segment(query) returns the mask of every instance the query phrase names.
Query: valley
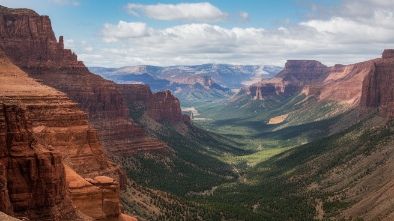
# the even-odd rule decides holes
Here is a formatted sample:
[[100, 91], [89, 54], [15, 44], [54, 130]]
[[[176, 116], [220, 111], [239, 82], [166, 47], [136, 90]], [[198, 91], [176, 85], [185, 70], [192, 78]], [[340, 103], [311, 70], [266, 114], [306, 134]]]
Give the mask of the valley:
[[0, 6], [0, 178], [0, 211], [17, 218], [33, 220], [128, 221], [143, 220], [247, 220], [390, 220], [394, 217], [392, 197], [394, 193], [394, 128], [394, 49], [385, 49], [381, 57], [353, 64], [328, 66], [316, 60], [288, 60], [283, 68], [272, 65], [232, 65], [222, 64], [184, 65], [163, 67], [142, 65], [117, 68], [86, 67], [70, 49], [65, 49], [63, 36], [55, 37], [49, 18], [29, 9], [13, 9]]

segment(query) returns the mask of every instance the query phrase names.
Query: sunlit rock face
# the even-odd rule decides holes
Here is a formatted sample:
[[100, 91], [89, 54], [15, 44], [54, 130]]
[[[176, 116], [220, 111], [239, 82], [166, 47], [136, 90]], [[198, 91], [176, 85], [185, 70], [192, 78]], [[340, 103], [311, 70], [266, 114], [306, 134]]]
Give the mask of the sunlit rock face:
[[373, 72], [375, 60], [367, 61], [350, 65], [336, 65], [332, 67], [328, 67], [317, 61], [301, 60], [291, 60], [287, 62], [283, 71], [273, 78], [269, 79], [264, 79], [260, 82], [243, 89], [240, 91], [249, 94], [255, 99], [262, 100], [269, 96], [280, 95], [287, 95], [291, 96], [301, 92], [310, 96], [314, 96], [319, 100], [332, 100], [347, 103], [351, 106], [355, 106], [359, 104], [363, 91], [363, 82], [367, 75]]

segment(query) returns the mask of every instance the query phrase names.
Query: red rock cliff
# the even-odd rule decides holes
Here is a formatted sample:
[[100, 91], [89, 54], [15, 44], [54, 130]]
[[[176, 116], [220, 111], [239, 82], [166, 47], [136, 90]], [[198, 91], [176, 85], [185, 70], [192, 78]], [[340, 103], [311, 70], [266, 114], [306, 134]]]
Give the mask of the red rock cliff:
[[[8, 9], [3, 7], [0, 11], [0, 32], [1, 38], [0, 45], [17, 66], [21, 68], [32, 77], [67, 94], [72, 100], [78, 103], [88, 114], [89, 122], [97, 129], [102, 144], [108, 153], [117, 153], [118, 149], [122, 149], [122, 153], [128, 150], [132, 151], [137, 150], [141, 147], [145, 150], [149, 150], [149, 143], [144, 143], [145, 140], [151, 141], [153, 139], [146, 136], [142, 128], [134, 123], [129, 117], [130, 111], [121, 93], [115, 84], [89, 72], [82, 62], [77, 61], [77, 56], [69, 50], [64, 49], [63, 39], [61, 36], [58, 43], [52, 30], [49, 18], [46, 16], [40, 16], [36, 13], [30, 10], [18, 10]], [[133, 138], [138, 138], [141, 145], [133, 145], [137, 142], [129, 142]], [[151, 147], [156, 150], [158, 145]]]
[[363, 92], [361, 100], [361, 107], [365, 110], [371, 108], [378, 108], [379, 114], [383, 116], [392, 117], [394, 116], [394, 90], [393, 86], [394, 82], [394, 50], [384, 50], [383, 54], [381, 59], [375, 59], [370, 72], [365, 79], [363, 83]]
[[[0, 49], [0, 99], [2, 107], [0, 114], [0, 147], [4, 147], [0, 161], [6, 168], [6, 176], [0, 176], [0, 182], [6, 180], [6, 187], [0, 196], [0, 209], [10, 214], [14, 212], [18, 216], [25, 216], [32, 220], [79, 220], [79, 214], [72, 203], [78, 196], [78, 190], [75, 186], [67, 185], [70, 181], [66, 176], [63, 163], [77, 172], [80, 179], [87, 178], [95, 179], [99, 176], [110, 175], [119, 179], [111, 186], [118, 188], [118, 191], [113, 191], [107, 204], [102, 204], [100, 219], [106, 219], [123, 216], [120, 209], [119, 192], [119, 186], [123, 181], [124, 173], [119, 166], [109, 161], [104, 155], [98, 140], [96, 131], [88, 125], [87, 114], [79, 109], [78, 104], [70, 100], [65, 94], [47, 86], [43, 85], [31, 78], [17, 67], [11, 63]], [[88, 215], [89, 209], [98, 205], [93, 198], [86, 198], [84, 208], [77, 204], [77, 209]], [[119, 209], [114, 209], [117, 202]], [[85, 191], [88, 196], [93, 193]], [[103, 198], [99, 196], [100, 202]]]
[[31, 220], [81, 220], [66, 194], [66, 180], [65, 171], [62, 162], [62, 155], [60, 152], [46, 149], [41, 147], [34, 138], [31, 124], [28, 120], [24, 111], [19, 105], [12, 105], [1, 103], [0, 108], [0, 181], [1, 195], [0, 193], [1, 210], [11, 215], [18, 217], [27, 217]]
[[124, 99], [131, 108], [139, 105], [139, 108], [145, 112], [148, 116], [154, 120], [159, 122], [163, 121], [182, 122], [190, 123], [190, 118], [182, 113], [179, 100], [168, 90], [161, 92], [157, 92], [153, 94], [150, 89], [149, 85], [131, 84], [124, 84], [122, 85], [117, 85], [120, 89], [124, 95]]
[[321, 84], [328, 74], [329, 70], [326, 66], [317, 61], [307, 60], [290, 60], [286, 62], [284, 70], [278, 73], [278, 75], [271, 79], [263, 79], [262, 82], [254, 84], [246, 88], [243, 88], [241, 91], [251, 95], [256, 99], [263, 100], [266, 96], [281, 95], [292, 95], [296, 93], [301, 91], [306, 85], [317, 85]]
[[256, 99], [262, 100], [270, 96], [281, 95], [293, 95], [302, 91], [305, 94], [314, 96], [320, 100], [332, 100], [345, 102], [353, 106], [359, 104], [362, 92], [362, 83], [365, 77], [368, 74], [373, 71], [373, 60], [351, 65], [336, 65], [332, 67], [328, 67], [317, 61], [312, 61], [302, 60], [298, 61], [294, 60], [290, 60], [285, 64], [285, 69], [272, 79], [263, 79], [262, 82], [255, 84], [241, 90], [245, 93], [252, 95]]

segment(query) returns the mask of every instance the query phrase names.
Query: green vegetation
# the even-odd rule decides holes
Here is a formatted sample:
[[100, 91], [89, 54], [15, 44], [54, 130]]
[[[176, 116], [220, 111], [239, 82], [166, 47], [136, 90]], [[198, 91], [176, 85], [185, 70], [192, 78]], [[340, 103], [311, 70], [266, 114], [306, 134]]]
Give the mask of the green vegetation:
[[[165, 122], [152, 126], [152, 122], [140, 111], [131, 116], [144, 127], [147, 133], [166, 142], [172, 148], [166, 153], [141, 153], [120, 160], [128, 175], [140, 185], [171, 193], [165, 197], [177, 203], [175, 205], [158, 200], [151, 203], [161, 206], [166, 215], [151, 216], [153, 220], [272, 220], [315, 220], [317, 215], [317, 202], [321, 202], [322, 219], [337, 219], [343, 210], [351, 206], [356, 202], [355, 198], [344, 194], [348, 188], [356, 188], [357, 182], [364, 179], [388, 161], [383, 158], [373, 164], [360, 167], [355, 166], [364, 156], [368, 156], [388, 145], [394, 134], [394, 121], [377, 120], [371, 115], [359, 115], [358, 109], [353, 109], [333, 101], [320, 101], [302, 94], [289, 97], [274, 97], [261, 101], [252, 99], [247, 95], [233, 97], [231, 101], [219, 100], [214, 102], [196, 103], [194, 107], [200, 112], [199, 117], [208, 119], [204, 121], [194, 121], [192, 125], [181, 125]], [[268, 124], [270, 118], [285, 115], [284, 121], [276, 124]], [[340, 176], [351, 176], [344, 180], [338, 181], [333, 174]]]

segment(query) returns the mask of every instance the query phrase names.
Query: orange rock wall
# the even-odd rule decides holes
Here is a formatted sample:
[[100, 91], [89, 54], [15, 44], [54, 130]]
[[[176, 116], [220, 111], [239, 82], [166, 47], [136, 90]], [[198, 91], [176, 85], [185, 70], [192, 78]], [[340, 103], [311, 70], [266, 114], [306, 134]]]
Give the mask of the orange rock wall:
[[20, 106], [14, 105], [9, 105], [2, 103], [0, 106], [0, 162], [1, 179], [0, 180], [2, 192], [0, 195], [1, 201], [1, 210], [6, 213], [18, 217], [27, 217], [31, 220], [80, 220], [80, 218], [66, 194], [66, 182], [65, 171], [62, 162], [62, 156], [60, 152], [46, 149], [41, 147], [33, 136], [31, 123], [29, 122], [25, 112]]

